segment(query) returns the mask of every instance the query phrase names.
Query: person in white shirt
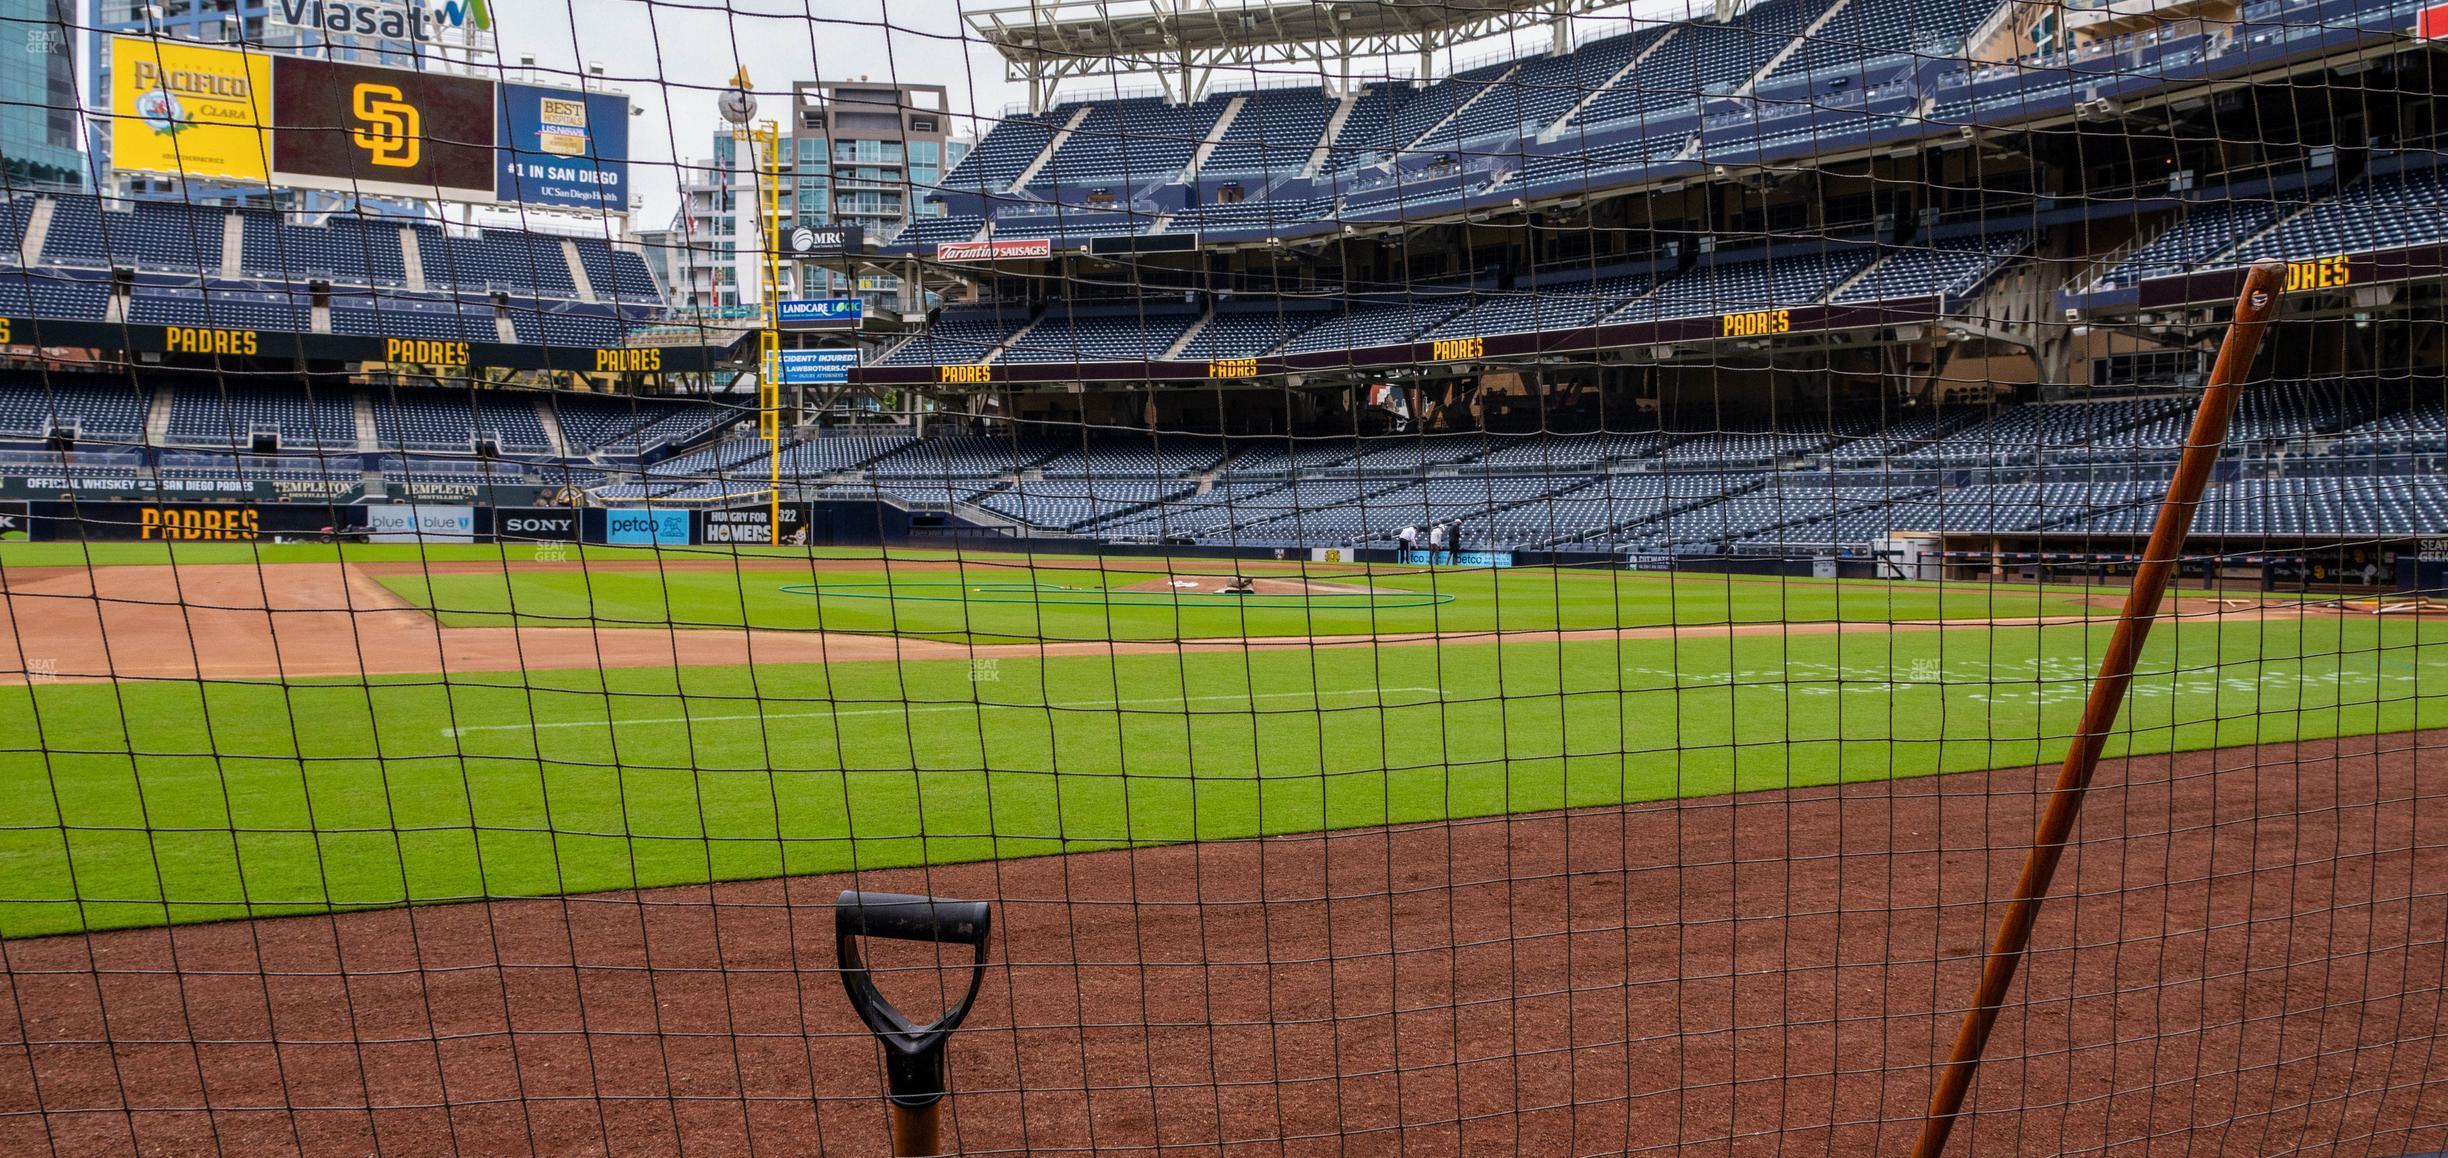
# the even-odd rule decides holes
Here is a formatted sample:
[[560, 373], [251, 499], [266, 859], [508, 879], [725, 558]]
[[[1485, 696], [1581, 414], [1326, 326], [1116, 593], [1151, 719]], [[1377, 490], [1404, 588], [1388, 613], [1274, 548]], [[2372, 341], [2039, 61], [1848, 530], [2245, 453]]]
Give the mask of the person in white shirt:
[[1417, 549], [1419, 530], [1417, 526], [1405, 526], [1398, 531], [1397, 538], [1400, 556], [1406, 561], [1409, 555]]
[[1438, 563], [1447, 541], [1447, 526], [1441, 523], [1432, 526], [1429, 532], [1428, 563], [1433, 566]]

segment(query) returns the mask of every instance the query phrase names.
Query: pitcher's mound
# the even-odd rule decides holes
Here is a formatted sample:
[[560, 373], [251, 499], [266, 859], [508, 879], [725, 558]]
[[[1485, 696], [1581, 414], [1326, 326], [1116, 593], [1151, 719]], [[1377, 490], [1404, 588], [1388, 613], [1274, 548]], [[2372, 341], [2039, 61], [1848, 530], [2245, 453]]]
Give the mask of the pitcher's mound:
[[[1272, 595], [1368, 595], [1391, 593], [1384, 590], [1357, 584], [1294, 579], [1258, 577], [1250, 580], [1249, 594]], [[1230, 575], [1171, 575], [1113, 588], [1117, 591], [1170, 593], [1184, 595], [1221, 594], [1237, 577]]]

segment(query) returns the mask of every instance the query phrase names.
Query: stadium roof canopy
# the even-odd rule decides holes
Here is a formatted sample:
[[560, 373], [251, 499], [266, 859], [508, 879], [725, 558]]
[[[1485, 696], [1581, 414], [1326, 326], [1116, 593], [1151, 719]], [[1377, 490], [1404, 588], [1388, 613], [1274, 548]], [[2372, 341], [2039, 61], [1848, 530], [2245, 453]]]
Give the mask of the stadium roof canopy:
[[965, 19], [975, 35], [993, 45], [1006, 61], [1006, 79], [1027, 84], [1032, 112], [1051, 105], [1056, 84], [1069, 77], [1153, 73], [1171, 98], [1187, 101], [1202, 97], [1214, 70], [1284, 68], [1348, 81], [1353, 60], [1408, 55], [1420, 58], [1419, 76], [1430, 75], [1436, 52], [1454, 45], [1543, 25], [1550, 27], [1556, 49], [1568, 48], [1572, 18], [1625, 5], [1626, 0], [1036, 0], [967, 12]]

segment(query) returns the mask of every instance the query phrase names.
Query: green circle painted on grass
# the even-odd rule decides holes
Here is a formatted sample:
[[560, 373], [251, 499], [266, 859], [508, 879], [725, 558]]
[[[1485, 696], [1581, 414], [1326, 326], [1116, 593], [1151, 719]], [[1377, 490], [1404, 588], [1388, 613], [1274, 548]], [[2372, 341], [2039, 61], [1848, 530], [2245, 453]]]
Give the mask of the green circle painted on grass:
[[1389, 592], [1331, 592], [1224, 594], [1212, 592], [1130, 591], [1039, 583], [997, 583], [923, 582], [919, 583], [853, 583], [784, 585], [780, 590], [788, 594], [849, 599], [1053, 605], [1120, 606], [1203, 606], [1221, 609], [1236, 607], [1373, 610], [1433, 606], [1451, 602], [1457, 597], [1450, 593]]

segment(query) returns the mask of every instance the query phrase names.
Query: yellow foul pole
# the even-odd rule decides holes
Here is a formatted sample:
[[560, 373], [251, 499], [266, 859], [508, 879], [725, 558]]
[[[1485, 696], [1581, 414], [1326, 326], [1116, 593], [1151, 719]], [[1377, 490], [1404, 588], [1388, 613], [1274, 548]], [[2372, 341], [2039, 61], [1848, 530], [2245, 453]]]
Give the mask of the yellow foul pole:
[[763, 274], [760, 311], [758, 387], [759, 435], [768, 445], [769, 544], [778, 546], [783, 536], [780, 509], [780, 333], [778, 323], [778, 303], [784, 224], [781, 219], [781, 135], [779, 125], [771, 120], [751, 122], [755, 105], [752, 82], [744, 66], [730, 81], [736, 98], [725, 105], [725, 114], [734, 121], [733, 139], [748, 145], [757, 183], [757, 206]]

